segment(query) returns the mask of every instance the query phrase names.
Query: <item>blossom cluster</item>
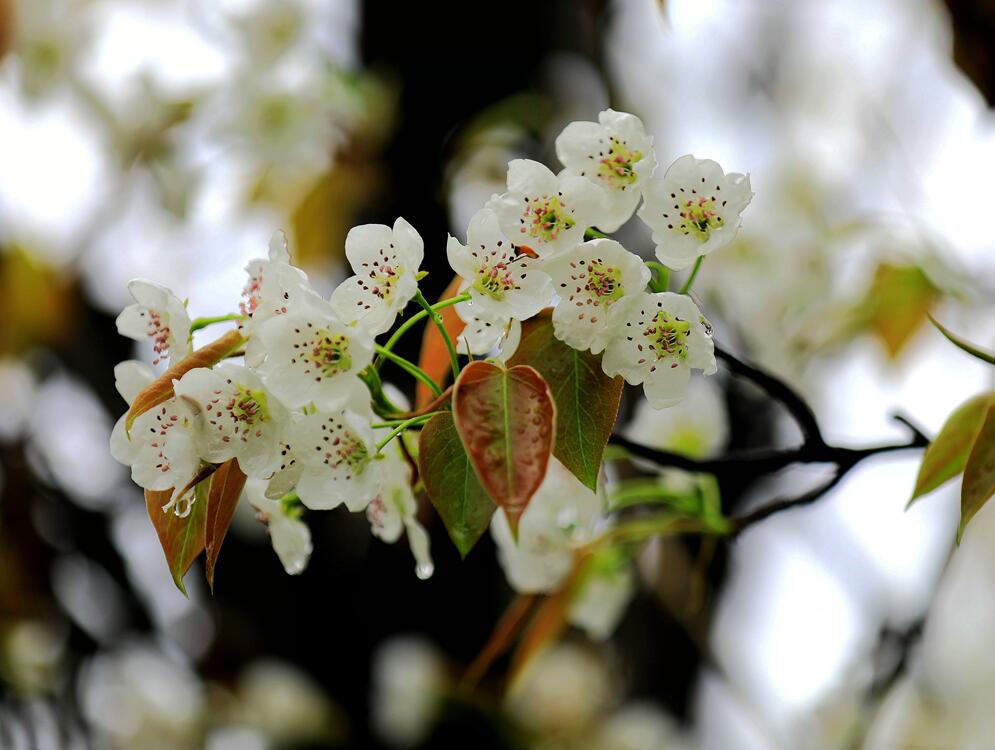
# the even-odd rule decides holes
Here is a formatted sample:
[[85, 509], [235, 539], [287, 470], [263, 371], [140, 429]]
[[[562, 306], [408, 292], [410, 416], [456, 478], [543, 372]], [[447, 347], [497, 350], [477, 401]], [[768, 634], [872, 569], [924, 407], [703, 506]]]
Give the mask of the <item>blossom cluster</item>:
[[[185, 306], [171, 291], [144, 280], [131, 283], [135, 303], [122, 312], [117, 322], [121, 334], [151, 343], [155, 360], [181, 361], [190, 352], [191, 330], [222, 320], [236, 320], [242, 346], [214, 365], [186, 369], [173, 382], [170, 397], [128, 423], [122, 417], [111, 441], [115, 457], [131, 466], [134, 481], [148, 490], [173, 491], [163, 510], [184, 517], [197, 500], [190, 488], [208, 465], [234, 460], [248, 478], [248, 498], [269, 523], [275, 546], [290, 573], [304, 568], [311, 545], [299, 509], [324, 510], [343, 505], [352, 512], [365, 511], [377, 536], [393, 542], [406, 530], [422, 578], [432, 573], [427, 534], [417, 519], [412, 455], [418, 448], [405, 441], [404, 407], [387, 398], [377, 370], [382, 359], [400, 359], [376, 339], [391, 330], [412, 299], [428, 307], [418, 288], [425, 248], [419, 232], [401, 217], [391, 226], [373, 224], [354, 227], [345, 240], [345, 255], [354, 273], [324, 298], [293, 263], [283, 234], [274, 235], [267, 258], [251, 261], [238, 313], [192, 323]], [[522, 322], [551, 307], [554, 335], [567, 346], [599, 356], [604, 373], [643, 387], [649, 406], [658, 410], [681, 402], [695, 368], [709, 375], [716, 370], [710, 325], [689, 295], [667, 291], [644, 260], [607, 235], [636, 215], [651, 228], [657, 261], [674, 270], [684, 269], [733, 239], [751, 194], [748, 176], [724, 173], [717, 163], [684, 155], [657, 178], [652, 140], [637, 117], [607, 109], [596, 122], [571, 122], [556, 139], [556, 152], [565, 169], [556, 174], [538, 162], [521, 159], [509, 163], [506, 192], [494, 196], [470, 219], [465, 242], [449, 236], [446, 259], [460, 280], [458, 297], [448, 301], [465, 324], [453, 345], [460, 356], [509, 358], [517, 346]], [[606, 522], [605, 492], [590, 490], [553, 458], [545, 480], [524, 515], [516, 537], [503, 514], [494, 514], [492, 529], [508, 579], [520, 591], [552, 591], [562, 586], [574, 562], [574, 550], [596, 537]], [[576, 599], [571, 618], [597, 636], [609, 633], [620, 606], [604, 606], [605, 598], [624, 605], [633, 584], [628, 563], [610, 556], [600, 561], [586, 588], [601, 593], [597, 603]], [[139, 362], [124, 362], [115, 369], [119, 391], [129, 403], [155, 378], [151, 369]], [[409, 373], [420, 370], [401, 359]]]

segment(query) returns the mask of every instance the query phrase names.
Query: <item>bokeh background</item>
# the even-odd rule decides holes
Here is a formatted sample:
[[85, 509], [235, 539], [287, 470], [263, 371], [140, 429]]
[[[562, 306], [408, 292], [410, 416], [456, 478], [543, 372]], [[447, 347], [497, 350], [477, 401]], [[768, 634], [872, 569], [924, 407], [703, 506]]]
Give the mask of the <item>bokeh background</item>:
[[[0, 748], [193, 748], [416, 747], [757, 750], [834, 748], [984, 750], [995, 746], [995, 512], [982, 512], [953, 555], [958, 491], [950, 486], [905, 512], [919, 456], [899, 454], [868, 461], [816, 506], [773, 517], [728, 546], [679, 539], [653, 545], [640, 558], [640, 590], [615, 634], [603, 644], [570, 633], [512, 698], [502, 697], [501, 664], [472, 698], [451, 688], [512, 598], [488, 538], [462, 563], [430, 512], [436, 575], [418, 581], [407, 547], [373, 540], [364, 519], [341, 512], [307, 514], [316, 549], [303, 575], [287, 577], [251, 511], [238, 516], [221, 557], [214, 596], [191, 574], [187, 600], [172, 586], [139, 491], [107, 452], [110, 429], [124, 407], [113, 387], [113, 364], [149, 353], [114, 332], [131, 277], [150, 277], [187, 298], [194, 315], [226, 314], [240, 295], [245, 262], [263, 254], [273, 229], [287, 230], [295, 257], [325, 293], [345, 274], [341, 244], [350, 225], [406, 217], [426, 239], [427, 297], [446, 287], [445, 233], [463, 236], [468, 217], [503, 184], [507, 160], [525, 155], [556, 165], [551, 143], [564, 124], [614, 106], [643, 117], [663, 166], [686, 152], [750, 174], [755, 195], [738, 242], [706, 262], [695, 289], [721, 340], [791, 382], [808, 397], [833, 441], [860, 446], [903, 434], [890, 416], [899, 411], [933, 434], [956, 404], [991, 384], [991, 373], [950, 346], [927, 324], [927, 311], [982, 345], [995, 342], [995, 116], [995, 5], [983, 0], [513, 0], [485, 5], [325, 0], [0, 0]], [[720, 376], [731, 448], [795, 440], [790, 424], [747, 385]], [[728, 512], [819, 481], [819, 467], [806, 467], [754, 486], [721, 487]], [[620, 234], [629, 249], [651, 257], [649, 234], [635, 221]]]

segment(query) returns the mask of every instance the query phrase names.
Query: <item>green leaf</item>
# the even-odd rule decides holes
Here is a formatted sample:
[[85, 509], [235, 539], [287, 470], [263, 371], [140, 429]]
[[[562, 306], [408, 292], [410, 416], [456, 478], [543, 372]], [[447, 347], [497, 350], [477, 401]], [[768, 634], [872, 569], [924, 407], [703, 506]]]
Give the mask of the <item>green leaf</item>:
[[977, 395], [965, 402], [950, 415], [937, 435], [925, 452], [918, 474], [913, 495], [909, 505], [920, 497], [933, 491], [949, 480], [960, 474], [964, 470], [971, 449], [980, 430], [988, 407], [995, 402], [995, 391]]
[[125, 426], [128, 432], [138, 416], [173, 397], [174, 393], [173, 381], [179, 379], [189, 370], [201, 367], [210, 367], [239, 350], [246, 342], [238, 330], [233, 330], [206, 346], [195, 351], [171, 367], [136, 396], [127, 414]]
[[489, 362], [477, 361], [469, 364], [461, 373], [455, 385], [452, 398], [454, 422], [472, 466], [490, 497], [504, 510], [513, 534], [517, 534], [518, 520], [544, 478], [553, 446], [556, 427], [555, 407], [547, 383], [534, 368], [520, 365], [507, 369]]
[[959, 348], [977, 358], [990, 364], [995, 364], [995, 354], [986, 351], [960, 337], [952, 332], [930, 316], [930, 320], [935, 327], [950, 341]]
[[523, 323], [521, 342], [509, 364], [528, 365], [536, 369], [548, 383], [556, 408], [556, 435], [553, 454], [585, 485], [595, 491], [604, 451], [616, 421], [623, 385], [622, 377], [609, 378], [602, 370], [600, 357], [587, 352], [577, 351], [555, 338], [551, 318], [543, 314]]
[[183, 594], [187, 594], [183, 581], [184, 575], [205, 546], [205, 523], [207, 514], [208, 494], [207, 482], [202, 482], [195, 488], [196, 498], [189, 514], [183, 518], [176, 516], [172, 510], [163, 511], [163, 506], [168, 503], [172, 495], [172, 490], [158, 491], [145, 490], [145, 495], [148, 513], [159, 539], [171, 574], [176, 585]]
[[205, 528], [205, 546], [206, 556], [205, 571], [208, 584], [213, 592], [216, 562], [247, 478], [238, 465], [237, 460], [233, 458], [220, 466], [210, 479]]
[[470, 463], [449, 411], [435, 415], [420, 432], [418, 456], [419, 471], [430, 500], [442, 519], [450, 537], [464, 559], [488, 527], [496, 506], [484, 489]]
[[940, 297], [940, 291], [919, 266], [896, 266], [889, 263], [881, 263], [876, 269], [868, 293], [855, 311], [857, 325], [876, 336], [882, 343], [889, 357], [896, 358], [924, 323], [928, 312]]
[[961, 496], [961, 518], [957, 538], [958, 544], [967, 524], [973, 517], [995, 493], [995, 403], [990, 403], [984, 414], [984, 420], [965, 465]]

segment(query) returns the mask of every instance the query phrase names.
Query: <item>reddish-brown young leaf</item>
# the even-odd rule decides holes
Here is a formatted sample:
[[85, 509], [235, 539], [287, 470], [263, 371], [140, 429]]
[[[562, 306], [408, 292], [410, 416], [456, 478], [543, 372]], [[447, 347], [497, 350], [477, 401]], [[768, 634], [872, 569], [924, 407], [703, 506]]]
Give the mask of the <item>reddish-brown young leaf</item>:
[[131, 426], [140, 415], [152, 408], [166, 401], [174, 395], [173, 381], [179, 379], [190, 370], [201, 367], [210, 367], [239, 350], [244, 344], [244, 339], [238, 330], [232, 330], [210, 344], [195, 351], [171, 367], [141, 392], [133, 401], [126, 418], [126, 429], [130, 431]]
[[[444, 385], [451, 372], [449, 353], [444, 340], [437, 327], [429, 319], [424, 328], [418, 366], [436, 382]], [[454, 342], [465, 326], [462, 320], [457, 314], [454, 305], [438, 310], [445, 329]], [[433, 400], [434, 395], [427, 386], [419, 381], [416, 391], [416, 410]], [[440, 297], [440, 301], [448, 299], [458, 294], [462, 279], [456, 275]]]
[[182, 593], [186, 595], [183, 576], [203, 549], [205, 545], [205, 525], [207, 506], [206, 481], [195, 487], [196, 499], [188, 515], [182, 518], [175, 515], [171, 510], [163, 511], [163, 506], [168, 503], [173, 490], [155, 491], [145, 490], [147, 511], [158, 536], [171, 574], [176, 585]]
[[505, 512], [513, 532], [517, 534], [518, 520], [543, 480], [553, 447], [556, 428], [555, 406], [546, 382], [534, 368], [520, 365], [508, 369], [488, 362], [478, 361], [469, 364], [461, 373], [453, 392], [454, 420], [464, 447], [478, 477], [489, 495]]
[[205, 571], [208, 584], [213, 592], [215, 568], [219, 553], [247, 478], [238, 465], [237, 460], [233, 458], [221, 465], [210, 479], [205, 529], [205, 548], [206, 552]]

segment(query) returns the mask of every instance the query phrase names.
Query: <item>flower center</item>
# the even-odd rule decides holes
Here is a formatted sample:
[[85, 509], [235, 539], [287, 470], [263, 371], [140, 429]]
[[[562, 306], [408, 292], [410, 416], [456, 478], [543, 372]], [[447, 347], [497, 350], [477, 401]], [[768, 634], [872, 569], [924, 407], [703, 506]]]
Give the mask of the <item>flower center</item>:
[[638, 177], [634, 169], [634, 163], [642, 159], [643, 155], [639, 150], [629, 150], [624, 143], [618, 140], [614, 135], [610, 139], [611, 145], [607, 153], [600, 158], [597, 170], [598, 178], [613, 188], [624, 188], [635, 183]]
[[347, 430], [343, 431], [331, 440], [324, 454], [324, 463], [333, 468], [338, 468], [344, 466], [351, 471], [346, 477], [347, 480], [362, 473], [370, 463], [372, 459], [365, 443], [355, 435]]
[[511, 271], [510, 264], [504, 261], [500, 261], [491, 266], [484, 264], [479, 268], [473, 287], [477, 291], [498, 301], [504, 298], [505, 293], [519, 288]]
[[303, 357], [306, 363], [317, 370], [321, 376], [328, 377], [350, 370], [351, 365], [351, 358], [349, 354], [349, 340], [346, 335], [333, 333], [326, 329], [319, 329]]
[[521, 220], [522, 226], [519, 232], [547, 242], [555, 241], [563, 231], [567, 231], [575, 225], [575, 220], [569, 215], [570, 211], [562, 200], [562, 196], [558, 195], [548, 196], [544, 195], [531, 200], [526, 197], [526, 207]]
[[694, 199], [688, 199], [679, 214], [683, 220], [679, 227], [684, 233], [694, 235], [702, 242], [707, 241], [711, 231], [723, 225], [723, 218], [717, 214], [715, 200], [704, 196]]
[[665, 311], [659, 311], [648, 327], [644, 331], [644, 337], [649, 341], [649, 349], [660, 359], [671, 357], [682, 359], [686, 358], [688, 354], [687, 339], [691, 326], [690, 322], [681, 320]]
[[150, 308], [143, 313], [148, 319], [147, 334], [152, 341], [154, 354], [153, 364], [157, 364], [164, 358], [168, 356], [173, 337], [171, 328], [168, 324], [168, 316], [165, 320], [163, 316], [159, 311]]
[[249, 429], [257, 425], [268, 421], [270, 416], [267, 407], [267, 397], [265, 392], [248, 388], [242, 385], [237, 385], [227, 407], [228, 412], [235, 423]]
[[243, 299], [240, 303], [239, 307], [242, 314], [250, 318], [259, 305], [262, 286], [262, 269], [257, 272], [251, 274], [242, 292]]
[[624, 295], [624, 287], [621, 280], [621, 269], [605, 264], [599, 260], [593, 260], [588, 264], [587, 279], [585, 290], [598, 301], [614, 302]]
[[397, 280], [403, 272], [402, 266], [394, 266], [387, 263], [381, 263], [370, 272], [370, 276], [371, 282], [368, 286], [370, 292], [375, 296], [385, 301], [389, 301], [393, 295]]

